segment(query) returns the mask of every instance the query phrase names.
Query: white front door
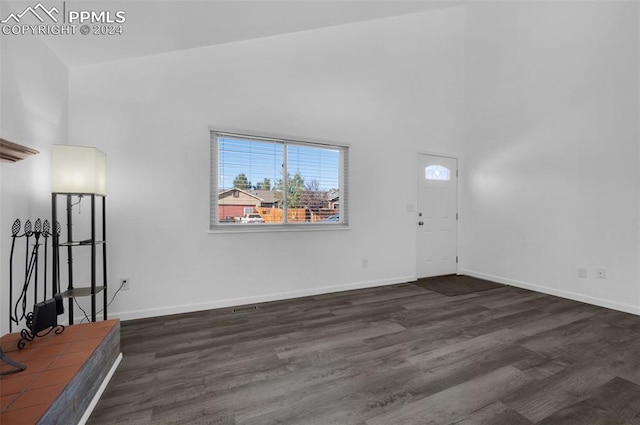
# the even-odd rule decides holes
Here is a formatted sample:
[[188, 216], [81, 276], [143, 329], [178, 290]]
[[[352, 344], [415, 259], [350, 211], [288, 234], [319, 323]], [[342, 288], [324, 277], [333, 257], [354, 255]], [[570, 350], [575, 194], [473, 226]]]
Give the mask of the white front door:
[[418, 278], [451, 274], [455, 274], [457, 270], [457, 159], [447, 157], [418, 154], [418, 209], [416, 215], [416, 226], [418, 235], [417, 258], [418, 267], [417, 274]]

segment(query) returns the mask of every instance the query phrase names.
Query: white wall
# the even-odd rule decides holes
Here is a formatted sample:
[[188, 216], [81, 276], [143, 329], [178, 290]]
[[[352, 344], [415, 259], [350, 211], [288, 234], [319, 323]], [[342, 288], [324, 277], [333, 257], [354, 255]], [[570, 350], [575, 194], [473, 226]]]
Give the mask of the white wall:
[[[113, 289], [122, 277], [130, 277], [131, 291], [120, 293], [111, 308], [112, 314], [126, 319], [406, 281], [415, 275], [415, 217], [406, 208], [416, 200], [415, 160], [418, 150], [459, 155], [464, 130], [463, 79], [464, 8], [453, 9], [381, 20], [72, 69], [70, 73], [70, 144], [93, 144], [108, 154], [108, 235], [110, 284]], [[345, 231], [229, 234], [209, 234], [209, 129], [211, 125], [351, 144], [351, 230]], [[369, 267], [361, 267], [366, 257]]]
[[24, 36], [3, 36], [0, 40], [0, 136], [13, 142], [25, 145], [41, 152], [16, 163], [0, 163], [0, 301], [0, 333], [8, 333], [9, 323], [7, 307], [9, 278], [8, 264], [11, 244], [11, 225], [17, 217], [23, 222], [27, 219], [50, 219], [51, 188], [50, 165], [50, 144], [67, 142], [67, 104], [68, 98], [67, 67], [58, 60], [38, 37]]
[[[639, 258], [638, 85], [638, 4], [634, 2], [484, 2], [467, 7], [465, 71], [466, 132], [462, 181], [462, 269], [466, 273], [631, 312], [640, 312]], [[607, 280], [596, 279], [596, 268], [606, 268]], [[588, 279], [576, 278], [579, 266], [588, 269]]]
[[[131, 278], [131, 290], [119, 294], [110, 311], [124, 319], [404, 281], [415, 274], [415, 217], [406, 210], [416, 199], [415, 158], [418, 151], [461, 156], [460, 205], [461, 272], [640, 314], [638, 195], [639, 6], [633, 2], [484, 2], [464, 7], [72, 69], [67, 91], [67, 69], [36, 37], [2, 38], [0, 69], [0, 136], [40, 150], [41, 154], [16, 164], [0, 164], [0, 240], [9, 241], [8, 230], [15, 217], [49, 217], [49, 145], [67, 140], [67, 100], [69, 100], [69, 144], [95, 145], [109, 154], [108, 224], [110, 285], [113, 289], [121, 276]], [[351, 143], [352, 225], [348, 231], [235, 234], [208, 234], [209, 125]], [[3, 283], [7, 280], [7, 242], [0, 245]], [[595, 279], [595, 268], [606, 268], [607, 280]], [[588, 279], [577, 279], [577, 267], [588, 268]], [[2, 332], [9, 327], [0, 309]], [[385, 196], [401, 201], [396, 205], [385, 201]], [[4, 283], [0, 295], [7, 299]]]

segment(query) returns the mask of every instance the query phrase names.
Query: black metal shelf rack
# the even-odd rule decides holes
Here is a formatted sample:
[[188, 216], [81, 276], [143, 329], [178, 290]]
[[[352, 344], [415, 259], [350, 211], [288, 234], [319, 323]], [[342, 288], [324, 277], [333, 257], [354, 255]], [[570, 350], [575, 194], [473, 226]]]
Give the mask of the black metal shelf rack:
[[[52, 193], [52, 219], [55, 224], [57, 220], [58, 195], [66, 197], [66, 208], [67, 240], [62, 243], [56, 235], [53, 240], [53, 281], [59, 288], [60, 272], [60, 248], [66, 248], [68, 268], [67, 279], [67, 289], [62, 293], [63, 297], [68, 298], [69, 325], [74, 324], [74, 298], [91, 296], [91, 304], [90, 321], [97, 322], [97, 296], [102, 294], [102, 304], [103, 320], [107, 320], [107, 265], [106, 222], [106, 196], [97, 194]], [[86, 197], [90, 199], [91, 209], [90, 216], [91, 238], [84, 240], [74, 240], [73, 229], [72, 200], [74, 196], [81, 198]], [[74, 248], [87, 247], [91, 249], [90, 272], [90, 281], [88, 286], [76, 286], [74, 279]], [[101, 212], [100, 219], [101, 223], [97, 223], [96, 212], [96, 198], [101, 198]], [[102, 281], [100, 286], [96, 278], [100, 261], [102, 269]], [[98, 248], [101, 248], [101, 262], [98, 255]], [[102, 228], [99, 240], [98, 236], [98, 227]]]

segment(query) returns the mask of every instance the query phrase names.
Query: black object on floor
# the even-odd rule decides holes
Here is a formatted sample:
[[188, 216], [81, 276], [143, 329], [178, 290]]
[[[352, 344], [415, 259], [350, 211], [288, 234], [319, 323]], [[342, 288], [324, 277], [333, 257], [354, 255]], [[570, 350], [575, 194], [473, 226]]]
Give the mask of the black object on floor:
[[494, 282], [463, 275], [446, 275], [419, 279], [412, 284], [437, 292], [447, 296], [454, 296], [494, 289], [503, 287], [504, 285]]
[[26, 366], [22, 364], [11, 359], [5, 355], [2, 348], [0, 346], [0, 361], [1, 361], [13, 367], [14, 368], [0, 373], [0, 376], [20, 372], [26, 369]]

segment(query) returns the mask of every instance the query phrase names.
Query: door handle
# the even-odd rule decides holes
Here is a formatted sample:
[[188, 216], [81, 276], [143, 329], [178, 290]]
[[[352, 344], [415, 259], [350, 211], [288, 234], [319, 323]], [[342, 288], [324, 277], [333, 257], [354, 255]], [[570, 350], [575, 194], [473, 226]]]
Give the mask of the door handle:
[[424, 222], [423, 221], [419, 221], [418, 224], [420, 226], [424, 225]]

